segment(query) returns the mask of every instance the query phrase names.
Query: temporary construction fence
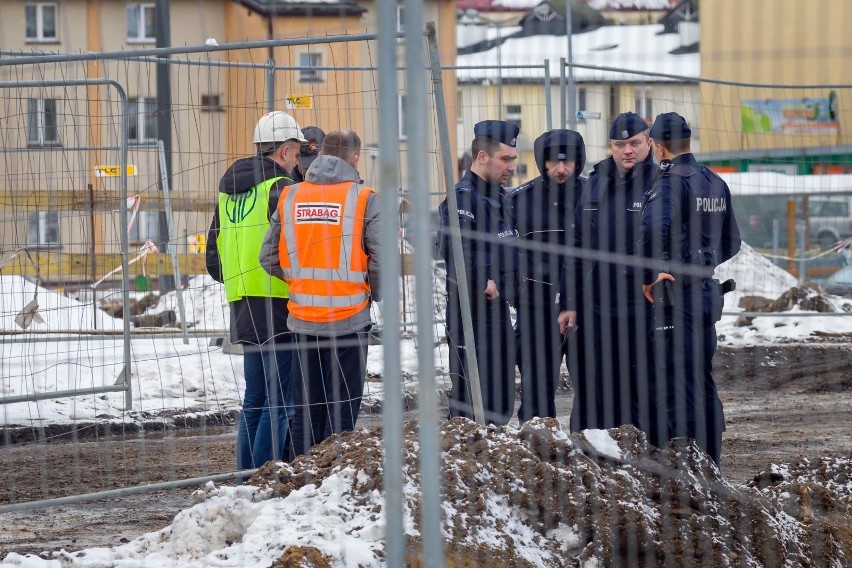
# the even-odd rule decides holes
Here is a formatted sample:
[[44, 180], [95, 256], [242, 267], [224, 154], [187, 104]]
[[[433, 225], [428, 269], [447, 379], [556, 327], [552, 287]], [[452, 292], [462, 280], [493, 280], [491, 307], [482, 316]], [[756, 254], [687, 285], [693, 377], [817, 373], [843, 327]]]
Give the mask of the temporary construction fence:
[[[196, 413], [227, 414], [240, 405], [242, 362], [208, 341], [226, 333], [229, 321], [221, 287], [204, 275], [204, 245], [220, 174], [234, 158], [251, 153], [250, 132], [264, 110], [283, 109], [292, 112], [302, 126], [351, 127], [363, 136], [362, 176], [382, 194], [383, 247], [405, 253], [382, 255], [384, 302], [374, 315], [381, 328], [382, 362], [370, 361], [371, 369], [380, 369], [382, 383], [367, 383], [365, 400], [383, 409], [385, 556], [388, 565], [404, 564], [408, 511], [403, 488], [406, 465], [403, 399], [417, 396], [420, 535], [425, 565], [442, 565], [441, 445], [437, 396], [448, 384], [437, 387], [435, 367], [449, 367], [446, 344], [433, 348], [443, 335], [443, 281], [431, 254], [435, 218], [426, 214], [458, 177], [456, 158], [471, 141], [473, 123], [489, 117], [521, 122], [520, 164], [527, 168], [513, 180], [513, 185], [538, 176], [531, 146], [535, 137], [557, 123], [570, 124], [567, 107], [585, 111], [576, 126], [586, 139], [590, 165], [604, 157], [608, 120], [622, 110], [636, 110], [636, 91], [647, 116], [674, 109], [688, 117], [701, 145], [712, 135], [733, 136], [734, 126], [716, 126], [709, 117], [740, 112], [740, 106], [718, 101], [722, 87], [711, 83], [707, 98], [702, 79], [648, 73], [622, 89], [604, 77], [576, 80], [577, 90], [568, 90], [565, 61], [512, 66], [515, 79], [485, 85], [457, 65], [461, 97], [453, 86], [443, 86], [432, 32], [427, 43], [417, 33], [408, 36], [401, 74], [395, 33], [383, 29], [378, 36], [369, 34], [95, 54], [20, 56], [0, 60], [2, 79], [19, 91], [4, 98], [2, 189], [7, 200], [2, 242], [4, 254], [16, 256], [2, 267], [4, 286], [3, 397], [6, 426], [24, 426], [37, 434], [53, 419], [76, 425], [81, 436], [104, 420], [117, 428]], [[259, 50], [311, 45], [343, 46], [343, 54], [378, 40], [378, 49], [360, 48], [369, 65], [281, 66], [258, 55]], [[207, 462], [186, 475], [142, 489], [126, 488], [91, 495], [94, 488], [78, 485], [62, 503], [234, 478], [233, 465]], [[776, 268], [754, 255], [732, 275], [740, 282], [768, 284]], [[763, 198], [778, 180], [730, 172], [724, 174], [733, 188], [756, 187]], [[163, 108], [153, 99], [157, 66], [170, 68], [172, 105]], [[543, 247], [537, 252], [561, 254], [567, 251], [590, 260], [643, 267], [638, 259]], [[327, 90], [308, 95], [294, 77], [303, 72], [326, 73]], [[847, 196], [842, 175], [825, 176], [813, 195]], [[48, 490], [32, 503], [9, 498], [0, 513], [55, 505]], [[40, 309], [22, 313], [33, 320], [23, 331], [12, 321], [30, 299], [40, 299]], [[742, 90], [731, 99], [765, 99], [757, 86], [728, 84], [724, 87]], [[406, 29], [425, 29], [414, 2], [406, 4]], [[162, 113], [167, 113], [171, 144], [159, 152]], [[550, 497], [562, 514], [579, 503], [558, 503], [563, 487], [553, 484]], [[728, 527], [730, 539], [755, 518], [739, 518]], [[638, 540], [626, 551], [624, 565], [640, 557]], [[676, 485], [671, 503], [687, 501], [684, 485]], [[700, 489], [729, 495], [717, 479]], [[127, 89], [127, 97], [107, 95], [109, 83]], [[778, 154], [773, 160], [805, 167], [804, 161]], [[795, 182], [785, 194], [807, 202]], [[470, 489], [478, 491], [490, 480], [470, 478]], [[89, 76], [88, 61], [99, 61], [98, 79]], [[111, 398], [107, 390], [122, 390], [133, 400]], [[551, 529], [569, 531], [552, 518], [542, 524]], [[453, 226], [456, 251], [466, 235]], [[825, 87], [809, 87], [805, 94], [816, 99]], [[178, 316], [181, 293], [186, 303], [186, 317]], [[791, 87], [781, 87], [774, 98], [786, 98]], [[411, 209], [400, 209], [400, 187]], [[847, 98], [850, 86], [830, 86]], [[121, 310], [121, 322], [104, 312]], [[788, 256], [803, 257], [808, 244]], [[684, 481], [680, 475], [670, 475], [673, 485]], [[9, 463], [4, 478], [15, 480]], [[647, 473], [661, 473], [643, 461]], [[39, 328], [36, 312], [48, 323]], [[770, 561], [784, 554], [772, 549]], [[119, 477], [107, 467], [105, 478]], [[474, 323], [465, 319], [468, 337]], [[676, 532], [674, 520], [663, 528]], [[498, 85], [500, 105], [493, 104]], [[6, 493], [17, 492], [12, 480]]]

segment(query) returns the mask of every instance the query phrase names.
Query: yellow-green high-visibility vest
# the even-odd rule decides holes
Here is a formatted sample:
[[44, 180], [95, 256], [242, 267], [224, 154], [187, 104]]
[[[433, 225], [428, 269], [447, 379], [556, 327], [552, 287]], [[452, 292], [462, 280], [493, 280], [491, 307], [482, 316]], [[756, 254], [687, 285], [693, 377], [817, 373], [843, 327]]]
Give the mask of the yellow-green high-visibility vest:
[[259, 257], [262, 242], [269, 228], [268, 209], [270, 190], [279, 179], [287, 179], [282, 176], [268, 179], [245, 192], [234, 194], [219, 193], [218, 209], [220, 230], [217, 239], [217, 246], [220, 258], [227, 301], [232, 302], [247, 296], [283, 298], [289, 298], [288, 285], [283, 281], [270, 275], [260, 266]]

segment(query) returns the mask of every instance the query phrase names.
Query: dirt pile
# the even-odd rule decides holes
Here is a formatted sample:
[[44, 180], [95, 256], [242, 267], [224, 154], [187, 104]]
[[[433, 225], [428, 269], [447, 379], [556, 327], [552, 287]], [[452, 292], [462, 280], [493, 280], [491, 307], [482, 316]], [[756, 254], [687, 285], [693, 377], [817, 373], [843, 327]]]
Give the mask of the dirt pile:
[[[443, 533], [447, 566], [685, 566], [697, 564], [704, 566], [852, 566], [852, 541], [847, 508], [851, 491], [849, 461], [832, 460], [758, 476], [754, 487], [736, 488], [724, 480], [716, 466], [691, 442], [677, 439], [662, 451], [647, 444], [643, 434], [632, 427], [565, 435], [554, 419], [534, 420], [520, 429], [482, 426], [460, 418], [441, 424]], [[363, 430], [335, 436], [286, 466], [267, 464], [250, 482], [271, 489], [271, 497], [281, 497], [344, 472], [350, 484], [341, 511], [354, 512], [371, 521], [381, 519], [382, 448], [380, 432]], [[421, 555], [417, 429], [414, 420], [405, 423], [404, 472], [408, 565], [417, 566]], [[306, 547], [291, 547], [284, 551], [290, 566], [318, 566], [327, 562], [326, 552]], [[808, 507], [794, 499], [808, 492]], [[331, 559], [331, 566], [341, 565], [340, 559]]]

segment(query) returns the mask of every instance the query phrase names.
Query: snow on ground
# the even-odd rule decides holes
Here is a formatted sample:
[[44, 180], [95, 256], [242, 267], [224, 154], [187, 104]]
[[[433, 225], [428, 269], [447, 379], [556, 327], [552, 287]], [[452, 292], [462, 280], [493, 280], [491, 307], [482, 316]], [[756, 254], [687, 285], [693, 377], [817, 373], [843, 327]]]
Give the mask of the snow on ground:
[[[749, 326], [741, 327], [736, 326], [738, 315], [725, 315], [716, 327], [721, 343], [736, 345], [749, 345], [782, 341], [795, 341], [811, 337], [818, 332], [824, 333], [847, 334], [852, 333], [852, 300], [829, 296], [825, 296], [837, 313], [847, 314], [842, 316], [824, 315], [808, 315], [816, 312], [804, 312], [797, 307], [781, 316], [772, 314], [756, 317]], [[726, 295], [724, 308], [726, 312], [744, 311], [738, 306], [743, 296], [760, 296], [774, 300], [797, 284], [797, 279], [743, 242], [741, 250], [734, 258], [716, 268], [715, 277], [721, 281], [733, 278], [737, 284], [736, 290]]]
[[[0, 405], [0, 423], [28, 426], [79, 421], [142, 419], [161, 414], [182, 414], [228, 412], [240, 407], [244, 382], [241, 357], [209, 344], [211, 337], [224, 335], [229, 325], [229, 313], [222, 286], [206, 275], [193, 278], [182, 292], [190, 331], [206, 333], [190, 336], [186, 345], [179, 335], [168, 337], [133, 337], [131, 346], [132, 372], [132, 412], [124, 412], [125, 393], [117, 392]], [[0, 345], [0, 398], [115, 385], [124, 366], [121, 334], [95, 337], [25, 333], [8, 336]], [[39, 312], [47, 323], [33, 323], [29, 331], [66, 332], [73, 329], [96, 330], [121, 331], [123, 322], [61, 293], [40, 288], [18, 276], [0, 277], [0, 325], [4, 330], [19, 331], [13, 317], [38, 293]], [[782, 317], [756, 317], [748, 327], [736, 327], [737, 315], [726, 315], [717, 326], [721, 344], [741, 345], [805, 340], [817, 333], [852, 333], [852, 316], [805, 315], [797, 308]], [[738, 290], [726, 296], [726, 312], [740, 311], [739, 300], [745, 295], [757, 295], [775, 299], [797, 283], [792, 276], [744, 244], [742, 252], [716, 270], [718, 279], [735, 278]], [[403, 315], [400, 324], [402, 372], [405, 390], [413, 397], [416, 392], [417, 355], [424, 343], [413, 335], [416, 313], [410, 307], [415, 292], [412, 277], [405, 280]], [[368, 374], [375, 378], [365, 384], [365, 406], [377, 406], [383, 398], [383, 354], [381, 345], [371, 345], [368, 352]], [[439, 388], [447, 388], [449, 353], [445, 342], [436, 341], [443, 335], [443, 325], [435, 324], [434, 339], [425, 343], [433, 347]], [[438, 276], [430, 283], [436, 291], [435, 319], [443, 319], [443, 284]], [[176, 291], [163, 295], [154, 311], [179, 310]], [[852, 301], [829, 297], [829, 302], [839, 311]], [[380, 324], [384, 320], [380, 304], [373, 309], [373, 320]]]
[[[640, 432], [631, 426], [566, 435], [554, 419], [535, 419], [520, 429], [481, 426], [461, 418], [440, 425], [442, 540], [447, 565], [480, 566], [498, 562], [514, 566], [714, 565], [720, 566], [845, 566], [852, 551], [844, 512], [850, 501], [849, 477], [852, 473], [852, 459], [828, 458], [817, 464], [780, 465], [759, 476], [751, 487], [732, 487], [692, 441], [676, 440], [661, 450], [648, 445]], [[330, 438], [290, 464], [267, 463], [247, 486], [217, 487], [211, 482], [195, 493], [196, 505], [177, 514], [170, 526], [115, 547], [25, 555], [10, 553], [0, 563], [0, 567], [37, 568], [311, 566], [350, 567], [384, 567], [385, 502], [381, 492], [383, 444], [378, 431], [359, 430]], [[404, 424], [402, 483], [406, 565], [416, 565], [422, 551], [418, 429], [415, 420]]]

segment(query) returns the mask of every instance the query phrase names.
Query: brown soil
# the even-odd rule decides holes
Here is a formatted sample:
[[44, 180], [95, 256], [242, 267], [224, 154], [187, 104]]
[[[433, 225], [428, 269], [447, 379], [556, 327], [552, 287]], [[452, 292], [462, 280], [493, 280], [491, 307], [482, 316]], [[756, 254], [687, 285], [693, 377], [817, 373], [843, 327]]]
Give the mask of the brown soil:
[[[848, 457], [852, 441], [852, 348], [847, 344], [788, 345], [720, 349], [715, 362], [717, 380], [726, 411], [727, 425], [722, 457], [723, 477], [713, 481], [744, 485], [759, 475], [766, 480], [772, 464], [822, 464], [822, 458]], [[41, 440], [5, 446], [0, 464], [0, 504], [50, 498], [230, 471], [233, 467], [234, 435], [231, 428], [170, 430], [154, 435], [112, 436], [91, 441], [73, 441], [55, 430], [56, 438], [6, 433], [7, 438]], [[11, 550], [19, 553], [116, 545], [140, 534], [165, 527], [179, 510], [190, 507], [192, 488], [42, 510], [0, 514], [0, 560]], [[549, 483], [548, 489], [535, 497], [528, 495], [522, 504], [530, 509], [533, 526], [549, 527], [557, 520], [585, 519], [588, 511], [626, 520], [632, 513], [626, 509], [597, 509], [595, 502], [585, 502], [586, 513], [564, 508], [564, 504], [549, 501], [575, 490], [547, 474], [561, 453], [525, 440], [526, 451], [542, 464], [537, 469], [511, 473], [525, 483]], [[824, 497], [824, 488], [804, 485], [787, 490], [799, 500], [782, 506], [801, 509], [795, 518], [818, 517], [823, 524], [830, 514], [845, 515]], [[701, 514], [700, 500], [682, 502], [680, 492], [677, 504], [651, 498], [671, 515], [689, 520], [683, 527], [700, 532], [708, 529]], [[494, 558], [495, 550], [458, 542], [446, 552], [456, 566], [474, 565], [473, 560]], [[632, 534], [639, 540], [623, 540], [616, 532], [600, 542], [600, 546], [630, 554], [646, 548], [641, 531]], [[816, 523], [813, 542], [822, 534], [827, 547], [837, 546], [836, 523], [827, 528]], [[558, 392], [559, 421], [566, 425], [571, 402], [571, 391]], [[513, 445], [508, 456], [487, 452], [487, 463], [510, 466], [518, 459]], [[485, 450], [474, 440], [459, 451], [478, 457]], [[380, 416], [363, 414], [358, 427], [377, 427]], [[599, 534], [580, 522], [580, 544]], [[476, 471], [460, 472], [460, 485], [468, 494], [470, 477]], [[338, 446], [325, 459], [329, 469], [341, 458]], [[305, 550], [305, 560], [320, 565], [323, 559]], [[588, 484], [593, 480], [575, 474], [573, 483]], [[780, 552], [771, 546], [765, 553], [770, 561]], [[622, 491], [618, 486], [600, 488], [604, 494]], [[472, 471], [482, 466], [482, 459], [470, 460]], [[640, 456], [651, 450], [634, 449]], [[666, 554], [655, 558], [676, 559]], [[678, 553], [689, 554], [688, 546]], [[369, 443], [361, 451], [369, 452]]]

